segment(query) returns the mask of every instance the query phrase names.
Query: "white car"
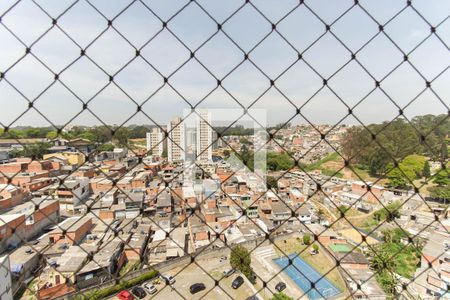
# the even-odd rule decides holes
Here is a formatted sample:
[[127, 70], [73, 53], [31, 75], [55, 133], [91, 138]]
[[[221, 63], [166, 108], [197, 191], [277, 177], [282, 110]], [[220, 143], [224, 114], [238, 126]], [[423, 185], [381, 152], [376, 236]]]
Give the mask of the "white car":
[[165, 284], [169, 284], [171, 285], [175, 283], [175, 278], [173, 276], [167, 275], [162, 275], [161, 278], [167, 283]]
[[156, 293], [157, 289], [156, 288], [152, 283], [148, 282], [144, 284], [143, 287], [149, 294], [153, 294]]

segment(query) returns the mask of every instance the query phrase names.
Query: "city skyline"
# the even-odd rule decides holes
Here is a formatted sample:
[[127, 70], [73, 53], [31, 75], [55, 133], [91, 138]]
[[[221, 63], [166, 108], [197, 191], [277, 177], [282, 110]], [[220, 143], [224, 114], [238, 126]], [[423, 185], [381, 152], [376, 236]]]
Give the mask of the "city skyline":
[[[162, 2], [135, 2], [116, 18], [113, 17], [131, 3], [124, 0], [110, 5], [103, 1], [92, 1], [93, 7], [84, 2], [73, 4], [69, 0], [50, 5], [48, 1], [37, 1], [52, 17], [46, 16], [34, 3], [22, 1], [3, 16], [0, 37], [4, 42], [0, 54], [0, 69], [6, 80], [0, 80], [2, 103], [10, 109], [0, 111], [0, 121], [3, 126], [46, 126], [51, 124], [33, 108], [28, 108], [27, 98], [32, 100], [40, 95], [33, 105], [54, 124], [63, 125], [82, 111], [82, 103], [75, 96], [86, 102], [98, 91], [105, 87], [87, 106], [97, 117], [86, 110], [69, 123], [79, 125], [121, 124], [143, 124], [152, 123], [165, 124], [176, 115], [205, 98], [198, 108], [240, 108], [238, 102], [247, 108], [254, 100], [259, 99], [253, 107], [270, 109], [269, 124], [281, 123], [295, 115], [297, 107], [302, 107], [302, 112], [311, 123], [335, 124], [347, 115], [349, 109], [339, 100], [337, 95], [351, 108], [375, 87], [375, 79], [380, 80], [394, 68], [401, 64], [390, 76], [380, 82], [382, 90], [377, 89], [351, 111], [364, 123], [368, 123], [392, 120], [401, 108], [408, 118], [415, 115], [447, 113], [449, 92], [446, 82], [449, 78], [447, 46], [434, 35], [430, 36], [430, 26], [436, 26], [436, 32], [442, 38], [449, 34], [445, 12], [450, 4], [445, 1], [435, 2], [433, 9], [418, 0], [414, 4], [431, 24], [427, 24], [411, 8], [407, 8], [385, 26], [384, 33], [379, 33], [378, 26], [360, 7], [356, 7], [334, 23], [335, 19], [353, 5], [353, 1], [324, 5], [307, 1], [308, 8], [301, 6], [281, 20], [291, 10], [298, 5], [298, 1], [275, 2], [253, 1], [229, 19], [224, 18], [243, 5], [243, 1], [231, 1], [224, 3], [205, 1], [192, 2], [178, 1], [172, 5]], [[384, 24], [405, 6], [404, 0], [388, 4], [360, 1], [360, 5], [372, 15], [376, 21]], [[86, 56], [80, 58], [80, 48], [57, 27], [52, 27], [51, 17], [55, 18], [68, 7], [72, 7], [56, 22], [83, 50], [103, 30], [107, 29], [86, 51]], [[30, 54], [14, 65], [34, 40], [51, 27], [44, 37], [31, 47], [31, 53], [52, 69], [51, 73]], [[348, 62], [346, 66], [327, 82], [327, 86], [305, 105], [308, 99], [324, 85], [321, 77], [327, 78]], [[362, 65], [353, 61], [349, 62], [351, 54], [374, 36], [376, 37], [355, 56]], [[217, 33], [217, 25], [202, 9], [206, 10], [219, 22], [225, 22]], [[332, 23], [331, 32], [326, 33], [325, 26], [312, 12], [313, 11], [326, 23]], [[297, 52], [284, 41], [283, 36], [303, 55], [299, 61]], [[408, 62], [403, 62], [403, 52], [407, 53], [420, 44], [408, 57]], [[206, 44], [195, 52], [195, 57], [191, 59], [189, 54], [207, 40]], [[10, 7], [5, 0], [0, 8], [0, 14]], [[343, 123], [357, 124], [357, 120], [350, 116]], [[250, 53], [248, 61], [243, 62], [245, 53], [258, 44]], [[137, 106], [151, 96], [134, 117]], [[431, 84], [432, 90], [426, 88], [425, 80], [431, 81], [440, 74]], [[187, 5], [180, 14], [171, 17], [182, 5]], [[21, 44], [6, 28], [10, 28], [25, 45]], [[149, 38], [161, 30], [150, 43], [142, 47]], [[322, 38], [310, 48], [307, 47], [323, 33]], [[126, 35], [132, 45], [128, 44], [118, 33]], [[114, 28], [108, 27], [106, 19], [112, 19]], [[265, 20], [257, 10], [270, 17], [270, 21]], [[167, 28], [163, 29], [161, 20], [168, 20]], [[108, 75], [114, 75], [114, 82], [109, 84]], [[161, 19], [150, 13], [145, 5], [154, 11]], [[172, 72], [185, 62], [182, 68], [171, 76]], [[134, 46], [141, 51], [136, 59]], [[271, 22], [276, 23], [276, 32], [271, 29]], [[59, 80], [54, 82], [54, 73], [59, 73]], [[168, 84], [164, 85], [163, 76], [169, 77]], [[266, 34], [270, 34], [262, 43], [258, 43]], [[339, 43], [336, 37], [342, 40], [348, 49]], [[420, 95], [412, 104], [408, 104], [416, 95]], [[11, 124], [25, 110], [25, 115]], [[356, 26], [361, 29], [357, 32], [350, 30]], [[229, 76], [222, 77], [239, 65]], [[269, 78], [276, 79], [272, 88]], [[401, 51], [388, 39], [390, 38], [399, 46]], [[215, 77], [222, 80], [219, 88]], [[364, 72], [363, 65], [374, 78]], [[302, 121], [298, 115], [292, 122]], [[95, 8], [103, 12], [105, 17], [99, 14]], [[63, 87], [63, 83], [76, 94]], [[153, 70], [144, 59], [153, 65]], [[35, 30], [27, 30], [31, 25]]]
[[450, 297], [450, 55], [450, 0], [192, 0], [0, 0], [0, 278], [0, 299], [243, 299], [247, 300], [340, 299], [437, 299]]

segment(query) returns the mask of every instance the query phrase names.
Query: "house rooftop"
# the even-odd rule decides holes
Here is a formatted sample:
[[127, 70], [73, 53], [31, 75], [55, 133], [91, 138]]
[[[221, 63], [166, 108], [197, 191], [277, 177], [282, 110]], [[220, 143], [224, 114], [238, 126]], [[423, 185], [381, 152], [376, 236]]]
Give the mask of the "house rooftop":
[[359, 252], [353, 251], [352, 252], [342, 253], [337, 253], [335, 254], [337, 259], [342, 263], [347, 264], [367, 264], [368, 266], [368, 261], [365, 255]]
[[81, 274], [90, 272], [102, 268], [108, 268], [110, 264], [111, 259], [114, 253], [119, 247], [123, 243], [120, 238], [116, 237], [103, 248], [98, 250], [97, 254], [94, 254], [93, 259], [86, 264], [79, 272]]
[[84, 245], [82, 246], [70, 246], [57, 260], [57, 271], [62, 272], [74, 272], [78, 271], [83, 264], [85, 260], [88, 256], [88, 253], [94, 248], [90, 245]]
[[54, 234], [61, 233], [64, 231], [69, 232], [75, 232], [90, 220], [91, 220], [91, 217], [72, 217], [65, 220], [58, 224], [56, 228], [50, 232], [50, 234]]
[[157, 207], [167, 207], [171, 206], [172, 202], [171, 199], [171, 195], [168, 189], [159, 193], [157, 197]]

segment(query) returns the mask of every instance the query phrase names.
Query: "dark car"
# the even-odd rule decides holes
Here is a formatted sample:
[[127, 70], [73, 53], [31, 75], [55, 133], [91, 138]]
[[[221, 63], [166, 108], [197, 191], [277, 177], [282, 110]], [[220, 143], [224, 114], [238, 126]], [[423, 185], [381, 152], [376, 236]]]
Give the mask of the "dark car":
[[207, 287], [202, 283], [194, 283], [194, 284], [190, 286], [190, 293], [193, 294], [194, 294], [201, 291], [205, 289]]
[[256, 281], [257, 277], [255, 273], [253, 272], [252, 272], [249, 278], [249, 280], [252, 284], [256, 284]]
[[279, 292], [283, 291], [286, 287], [286, 284], [283, 282], [279, 282], [275, 287], [275, 289]]
[[131, 290], [131, 292], [132, 294], [139, 299], [141, 299], [145, 298], [147, 294], [146, 293], [144, 289], [141, 287], [137, 286], [135, 287]]
[[253, 295], [248, 297], [247, 296], [246, 300], [261, 300], [257, 297], [259, 296]]
[[232, 288], [235, 289], [239, 288], [244, 282], [244, 280], [242, 276], [239, 276], [235, 278], [232, 283]]

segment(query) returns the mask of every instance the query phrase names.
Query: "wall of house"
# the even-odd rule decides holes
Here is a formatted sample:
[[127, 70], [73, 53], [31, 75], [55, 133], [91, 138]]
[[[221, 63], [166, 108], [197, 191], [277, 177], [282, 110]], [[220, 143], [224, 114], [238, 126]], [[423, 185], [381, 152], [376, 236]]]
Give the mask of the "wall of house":
[[[25, 230], [25, 215], [21, 215], [7, 223], [0, 226], [0, 251], [4, 251], [11, 243], [16, 245], [20, 244], [26, 235]], [[14, 229], [14, 234], [13, 232]]]
[[24, 235], [25, 239], [30, 239], [36, 236], [41, 234], [43, 229], [49, 226], [53, 226], [59, 222], [59, 204], [57, 201], [53, 201], [52, 203], [45, 206], [36, 211], [27, 219], [25, 227], [25, 233]]
[[6, 198], [0, 199], [0, 210], [11, 208], [21, 203], [23, 198], [21, 197], [10, 197]]
[[103, 220], [114, 219], [115, 217], [115, 212], [110, 210], [100, 210], [99, 213], [99, 218]]
[[85, 161], [85, 157], [82, 153], [76, 152], [59, 152], [61, 153], [57, 153], [47, 154], [43, 156], [43, 159], [48, 159], [54, 157], [61, 157], [61, 156], [67, 159], [68, 163], [71, 165], [80, 165], [84, 163]]
[[141, 250], [140, 248], [129, 248], [124, 250], [126, 258], [129, 261], [133, 261], [140, 260], [140, 256], [139, 254]]
[[20, 172], [25, 171], [26, 167], [27, 164], [23, 162], [13, 162], [15, 163], [0, 164], [0, 172], [3, 173], [16, 173]]
[[9, 263], [9, 258], [6, 254], [6, 256], [0, 257], [0, 279], [1, 277], [0, 284], [0, 298], [3, 299], [13, 299], [12, 286], [11, 274], [9, 269], [10, 261]]
[[39, 295], [39, 299], [54, 299], [61, 296], [71, 293], [75, 291], [75, 288], [64, 283], [45, 289], [40, 289], [38, 293]]
[[[21, 185], [24, 189], [31, 192], [36, 191], [53, 183], [53, 179], [49, 178], [45, 180], [38, 180], [25, 183]], [[46, 176], [40, 176], [43, 177], [48, 177]]]
[[81, 220], [77, 222], [84, 222], [82, 226], [81, 226], [75, 230], [69, 230], [66, 234], [65, 236], [61, 233], [60, 232], [49, 234], [49, 239], [53, 239], [54, 244], [55, 243], [66, 243], [70, 245], [74, 245], [77, 244], [84, 239], [84, 238], [91, 229], [92, 227], [92, 222], [91, 218], [86, 220]]
[[423, 253], [422, 256], [426, 263], [431, 263], [433, 267], [439, 266], [440, 264], [439, 259], [437, 259], [437, 258]]
[[351, 263], [345, 263], [341, 262], [341, 267], [347, 269], [368, 269], [368, 264]]

